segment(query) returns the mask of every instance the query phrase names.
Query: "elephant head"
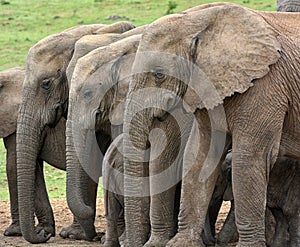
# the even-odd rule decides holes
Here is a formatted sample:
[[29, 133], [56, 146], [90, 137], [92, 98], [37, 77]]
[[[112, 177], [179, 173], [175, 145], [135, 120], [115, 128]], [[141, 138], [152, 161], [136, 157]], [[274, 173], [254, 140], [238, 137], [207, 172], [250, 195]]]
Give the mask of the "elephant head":
[[[72, 77], [69, 101], [69, 108], [67, 124], [67, 198], [69, 207], [84, 228], [87, 238], [90, 239], [94, 237], [95, 231], [91, 223], [93, 218], [93, 208], [87, 203], [86, 196], [88, 192], [87, 176], [90, 176], [93, 180], [97, 182], [102, 173], [102, 160], [101, 156], [106, 150], [111, 141], [113, 134], [113, 130], [112, 125], [121, 125], [123, 120], [124, 102], [128, 88], [130, 71], [134, 58], [135, 53], [140, 39], [140, 35], [134, 35], [109, 44], [106, 46], [100, 47], [92, 51], [77, 61]], [[108, 37], [103, 37], [103, 42], [107, 42]]]
[[[67, 77], [70, 88], [71, 79], [74, 69], [78, 59], [82, 57], [91, 51], [99, 47], [104, 46], [113, 42], [142, 32], [146, 26], [143, 26], [136, 28], [131, 24], [126, 22], [120, 22], [113, 24], [106, 27], [98, 30], [92, 35], [87, 35], [83, 37], [76, 42], [75, 47], [74, 53], [70, 62], [67, 69]], [[120, 30], [117, 29], [120, 28]]]
[[[49, 236], [43, 234], [36, 234], [34, 227], [34, 209], [33, 205], [36, 159], [43, 142], [44, 133], [47, 128], [55, 126], [64, 115], [65, 118], [67, 114], [68, 98], [68, 85], [66, 71], [68, 65], [72, 57], [76, 41], [85, 35], [93, 34], [95, 32], [105, 31], [108, 26], [100, 24], [93, 24], [84, 26], [72, 27], [60, 33], [49, 36], [41, 40], [30, 49], [27, 56], [25, 78], [23, 85], [22, 98], [18, 116], [17, 139], [17, 155], [18, 177], [19, 204], [20, 212], [20, 224], [23, 236], [28, 241], [32, 243], [44, 242], [48, 240]], [[115, 29], [120, 30], [120, 26], [118, 24]], [[113, 30], [109, 27], [109, 31]]]
[[[161, 18], [151, 24], [144, 33], [140, 42], [132, 70], [133, 75], [131, 80], [126, 102], [124, 125], [124, 151], [125, 195], [131, 191], [139, 189], [139, 184], [126, 179], [129, 175], [137, 177], [145, 176], [140, 168], [144, 165], [141, 161], [148, 144], [150, 125], [157, 119], [164, 120], [166, 116], [182, 103], [186, 110], [194, 113], [198, 109], [213, 109], [223, 102], [224, 98], [237, 93], [243, 93], [253, 85], [252, 80], [263, 77], [269, 72], [269, 65], [274, 64], [279, 58], [280, 45], [276, 38], [276, 31], [259, 15], [238, 5], [217, 3], [200, 6], [200, 8]], [[125, 197], [125, 215], [127, 236], [130, 246], [140, 246], [144, 244], [145, 238], [139, 230], [141, 215], [140, 198]], [[197, 229], [195, 234], [199, 238], [201, 229]], [[180, 223], [182, 227], [187, 227], [185, 223]], [[225, 122], [221, 122], [222, 128]], [[135, 148], [140, 151], [134, 152]], [[141, 110], [143, 105], [145, 111]], [[204, 217], [207, 212], [203, 212]]]
[[0, 106], [1, 104], [0, 115], [1, 122], [0, 131], [0, 138], [6, 137], [15, 132], [17, 127], [17, 123], [18, 109], [20, 104], [21, 98], [22, 85], [25, 75], [25, 70], [22, 68], [13, 68], [0, 72]]

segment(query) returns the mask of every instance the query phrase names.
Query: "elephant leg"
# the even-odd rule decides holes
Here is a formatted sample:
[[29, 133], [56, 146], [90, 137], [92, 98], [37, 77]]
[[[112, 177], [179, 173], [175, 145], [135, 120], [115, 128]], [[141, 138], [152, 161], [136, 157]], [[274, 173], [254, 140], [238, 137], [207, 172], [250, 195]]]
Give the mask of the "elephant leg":
[[[85, 234], [80, 225], [79, 220], [74, 215], [72, 224], [68, 226], [62, 228], [61, 232], [59, 233], [60, 237], [65, 238], [67, 238], [79, 240], [86, 240], [86, 238]], [[97, 194], [98, 184], [95, 182], [90, 178], [89, 178], [88, 182], [89, 194], [88, 196], [89, 200], [88, 204], [94, 209], [94, 215], [96, 215], [96, 204]]]
[[[178, 223], [179, 227], [177, 235], [166, 245], [169, 247], [177, 246], [184, 247], [205, 246], [201, 237], [205, 222], [207, 212], [209, 204], [220, 170], [219, 162], [223, 160], [227, 151], [229, 145], [224, 139], [224, 132], [212, 132], [209, 118], [207, 112], [200, 111], [196, 116], [198, 121], [194, 121], [194, 122], [185, 151], [183, 165], [183, 173], [179, 221]], [[215, 137], [218, 136], [220, 141], [216, 142], [210, 140]], [[209, 146], [212, 142], [212, 147]]]
[[217, 220], [218, 214], [223, 202], [223, 198], [222, 197], [216, 198], [214, 198], [214, 193], [210, 203], [206, 217], [204, 229], [202, 233], [202, 237], [203, 241], [206, 245], [214, 245], [215, 243], [215, 224]]
[[288, 246], [288, 241], [289, 237], [288, 230], [288, 224], [287, 219], [283, 214], [282, 210], [281, 209], [273, 208], [271, 210], [274, 216], [276, 221], [275, 230], [275, 234], [272, 242], [270, 246], [273, 247]]
[[150, 211], [151, 233], [150, 238], [144, 246], [145, 247], [154, 247], [165, 246], [166, 244], [175, 233], [174, 216], [174, 210], [175, 196], [176, 186], [173, 187], [164, 192], [151, 196]]
[[[259, 123], [255, 122], [252, 126], [260, 126], [259, 130], [254, 127], [253, 132], [255, 133], [245, 133], [245, 130], [238, 131], [233, 134], [232, 164], [233, 194], [234, 192], [235, 208], [236, 222], [239, 234], [239, 240], [238, 247], [266, 247], [265, 230], [265, 219], [266, 201], [268, 178], [271, 165], [275, 163], [278, 152], [281, 129], [273, 128], [277, 131], [271, 132], [272, 126], [265, 125], [264, 126]], [[251, 127], [250, 120], [248, 123]]]
[[299, 209], [297, 213], [297, 214], [290, 216], [288, 220], [289, 228], [290, 245], [288, 246], [292, 247], [296, 247], [300, 246], [300, 222]]
[[105, 210], [107, 226], [106, 227], [105, 241], [104, 246], [107, 247], [119, 247], [120, 245], [119, 240], [118, 238], [120, 233], [118, 227], [119, 217], [122, 213], [122, 209], [123, 209], [121, 205], [117, 199], [117, 194], [116, 196], [113, 192], [106, 190], [104, 190], [104, 198]]
[[35, 196], [35, 213], [38, 220], [37, 231], [39, 232], [43, 230], [46, 234], [51, 234], [51, 236], [55, 236], [55, 222], [53, 212], [48, 195], [44, 178], [43, 167], [43, 161], [39, 160], [37, 161], [36, 176], [36, 180], [35, 189], [36, 187]]
[[[266, 232], [265, 230], [266, 238], [266, 244], [267, 246], [271, 246], [272, 241], [273, 242], [275, 235], [276, 222], [273, 214], [270, 208], [270, 207], [267, 206], [266, 209]], [[267, 203], [268, 205], [268, 202]]]
[[219, 247], [224, 247], [228, 246], [228, 243], [237, 236], [237, 230], [235, 222], [234, 206], [234, 202], [232, 199], [231, 203], [231, 207], [229, 212], [227, 216], [223, 226], [221, 230], [218, 234], [216, 243], [217, 242], [216, 246]]
[[7, 151], [6, 158], [6, 170], [9, 190], [10, 200], [10, 209], [12, 222], [9, 227], [5, 229], [4, 234], [6, 236], [20, 236], [22, 235], [20, 227], [19, 218], [18, 201], [17, 182], [17, 178], [16, 155], [16, 135], [15, 133], [5, 138], [4, 139], [4, 144]]

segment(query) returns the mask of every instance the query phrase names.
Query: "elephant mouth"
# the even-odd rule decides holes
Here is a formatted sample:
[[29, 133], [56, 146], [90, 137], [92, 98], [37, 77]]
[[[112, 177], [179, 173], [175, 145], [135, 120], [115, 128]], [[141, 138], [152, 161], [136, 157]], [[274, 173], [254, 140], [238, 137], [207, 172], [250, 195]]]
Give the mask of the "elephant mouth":
[[163, 115], [162, 115], [158, 117], [157, 116], [158, 121], [162, 122], [165, 121], [170, 114], [169, 112], [165, 111], [164, 111]]
[[57, 104], [52, 111], [52, 122], [51, 120], [48, 124], [47, 123], [48, 127], [53, 128], [56, 126], [62, 117], [66, 118], [67, 113], [66, 106], [66, 102], [65, 102], [61, 104]]

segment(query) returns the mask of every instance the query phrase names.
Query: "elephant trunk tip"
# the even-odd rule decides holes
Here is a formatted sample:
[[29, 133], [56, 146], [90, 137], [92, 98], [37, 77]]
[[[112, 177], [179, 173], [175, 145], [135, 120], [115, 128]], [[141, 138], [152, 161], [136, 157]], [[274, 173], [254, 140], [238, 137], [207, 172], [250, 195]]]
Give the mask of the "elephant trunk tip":
[[92, 218], [93, 216], [94, 218], [94, 210], [89, 206], [85, 204], [78, 198], [70, 193], [67, 192], [67, 200], [68, 206], [74, 215], [79, 218], [83, 220], [87, 220]]
[[37, 232], [33, 230], [34, 231], [30, 234], [23, 234], [24, 239], [32, 244], [46, 243], [52, 236], [52, 234], [51, 233], [47, 233], [43, 230], [42, 230], [37, 233]]

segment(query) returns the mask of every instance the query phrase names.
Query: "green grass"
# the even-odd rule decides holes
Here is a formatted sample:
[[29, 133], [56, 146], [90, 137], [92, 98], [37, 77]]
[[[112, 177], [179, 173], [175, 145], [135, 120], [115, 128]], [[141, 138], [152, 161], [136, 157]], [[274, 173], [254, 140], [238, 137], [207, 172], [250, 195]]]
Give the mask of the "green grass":
[[[169, 0], [112, 0], [108, 1], [102, 0], [46, 0], [0, 0], [0, 71], [17, 66], [24, 66], [28, 49], [41, 39], [49, 35], [53, 34], [80, 23], [86, 24], [97, 23], [112, 23], [112, 21], [105, 20], [107, 17], [115, 14], [128, 17], [131, 22], [137, 26], [149, 23], [162, 16], [169, 10]], [[48, 190], [51, 198], [65, 198], [65, 172], [54, 168], [46, 164], [45, 167], [45, 176]], [[227, 0], [227, 2], [231, 2], [243, 5], [257, 10], [274, 11], [276, 6], [276, 0]], [[8, 200], [8, 193], [5, 166], [5, 150], [2, 140], [0, 140], [0, 200]], [[215, 1], [212, 0], [171, 0], [176, 4], [176, 8], [171, 11], [178, 12], [194, 6]]]
[[0, 200], [7, 200], [9, 197], [8, 192], [8, 188], [6, 174], [6, 153], [4, 145], [2, 139], [0, 139]]
[[[50, 1], [42, 0], [0, 0], [0, 71], [9, 68], [17, 66], [24, 66], [28, 49], [38, 41], [47, 36], [61, 31], [82, 22], [83, 24], [100, 23], [111, 23], [112, 21], [104, 20], [109, 16], [116, 14], [128, 17], [131, 22], [138, 26], [149, 23], [162, 16], [168, 11], [169, 5], [169, 0], [112, 0], [108, 1], [102, 0], [54, 0]], [[255, 9], [268, 11], [275, 10], [276, 0], [232, 0], [229, 1]], [[176, 8], [172, 11], [177, 12], [203, 3], [214, 2], [211, 0], [192, 0], [188, 1], [180, 0], [174, 0], [171, 2], [176, 3]], [[10, 4], [3, 4], [5, 2]]]

